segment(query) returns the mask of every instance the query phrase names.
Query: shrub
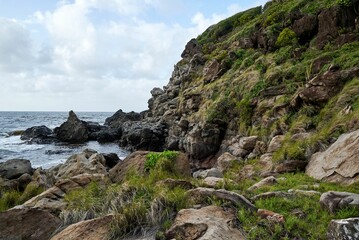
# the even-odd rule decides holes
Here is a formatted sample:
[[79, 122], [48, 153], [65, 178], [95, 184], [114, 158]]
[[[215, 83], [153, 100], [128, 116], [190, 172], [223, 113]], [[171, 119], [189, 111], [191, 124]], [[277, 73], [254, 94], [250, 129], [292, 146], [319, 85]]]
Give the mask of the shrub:
[[341, 6], [348, 7], [350, 7], [353, 3], [353, 1], [351, 0], [337, 0], [337, 4]]
[[288, 28], [286, 28], [282, 30], [282, 31], [279, 35], [277, 39], [276, 44], [278, 47], [282, 47], [290, 45], [296, 45], [298, 42], [297, 36], [295, 32], [292, 30]]
[[[159, 153], [151, 153], [147, 154], [146, 159], [145, 165], [145, 169], [148, 171], [155, 168], [159, 162], [161, 163], [159, 167], [162, 168], [167, 168], [171, 166], [172, 166], [173, 161], [175, 160], [178, 155], [178, 153], [173, 151], [166, 150], [166, 151]], [[169, 166], [167, 166], [167, 162], [169, 161]], [[166, 170], [170, 170], [172, 169], [168, 169]]]

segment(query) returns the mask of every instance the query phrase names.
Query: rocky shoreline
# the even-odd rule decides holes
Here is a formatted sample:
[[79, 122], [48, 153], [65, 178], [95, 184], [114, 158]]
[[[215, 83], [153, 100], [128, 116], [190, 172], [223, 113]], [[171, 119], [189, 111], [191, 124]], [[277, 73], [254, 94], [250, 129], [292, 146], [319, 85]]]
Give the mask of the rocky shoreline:
[[[26, 141], [43, 144], [56, 142], [81, 143], [92, 140], [102, 143], [115, 142], [132, 153], [121, 162], [115, 154], [104, 155], [90, 149], [72, 156], [64, 163], [47, 170], [32, 169], [28, 160], [11, 160], [0, 165], [2, 199], [8, 199], [12, 208], [0, 213], [0, 227], [0, 239], [105, 239], [182, 239], [186, 240], [233, 239], [344, 239], [353, 240], [359, 238], [359, 129], [359, 88], [358, 45], [359, 17], [356, 7], [359, 1], [352, 1], [351, 7], [338, 3], [319, 8], [315, 1], [301, 1], [289, 0], [268, 2], [265, 6], [239, 13], [211, 27], [199, 37], [188, 42], [166, 87], [153, 89], [148, 104], [149, 109], [141, 113], [117, 111], [102, 124], [82, 121], [71, 110], [67, 121], [53, 130], [43, 126], [35, 126], [23, 132], [20, 138]], [[7, 191], [20, 190], [21, 203], [11, 199]]]

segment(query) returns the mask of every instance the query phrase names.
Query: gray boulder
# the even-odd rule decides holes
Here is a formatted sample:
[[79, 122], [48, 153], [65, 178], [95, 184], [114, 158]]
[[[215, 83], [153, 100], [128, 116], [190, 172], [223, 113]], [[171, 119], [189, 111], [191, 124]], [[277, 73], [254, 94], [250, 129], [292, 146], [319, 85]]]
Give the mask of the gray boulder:
[[336, 212], [338, 209], [349, 206], [358, 207], [359, 207], [359, 194], [352, 193], [346, 192], [339, 192], [332, 191], [324, 193], [323, 193], [320, 198], [320, 205], [326, 208], [332, 213]]
[[32, 173], [32, 169], [31, 164], [29, 160], [19, 159], [12, 159], [5, 162], [1, 163], [0, 164], [0, 177], [8, 179], [15, 179], [19, 177], [24, 174], [30, 174]]
[[337, 220], [332, 220], [329, 225], [327, 233], [327, 238], [331, 240], [355, 240], [359, 239], [359, 218], [357, 217], [358, 218], [353, 218]]

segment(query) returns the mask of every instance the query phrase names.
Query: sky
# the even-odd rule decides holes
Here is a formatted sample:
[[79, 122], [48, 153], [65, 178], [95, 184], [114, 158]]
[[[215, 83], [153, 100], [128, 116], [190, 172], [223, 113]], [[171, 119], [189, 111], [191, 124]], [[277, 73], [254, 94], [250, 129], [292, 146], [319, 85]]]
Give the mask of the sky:
[[167, 85], [175, 64], [180, 60], [180, 55], [189, 39], [196, 37], [210, 26], [231, 15], [255, 6], [263, 5], [268, 0], [94, 0], [10, 0], [0, 0], [0, 111], [91, 111], [112, 112], [122, 109], [126, 111], [142, 111], [147, 109], [147, 101], [151, 97], [150, 90], [155, 87], [162, 87]]

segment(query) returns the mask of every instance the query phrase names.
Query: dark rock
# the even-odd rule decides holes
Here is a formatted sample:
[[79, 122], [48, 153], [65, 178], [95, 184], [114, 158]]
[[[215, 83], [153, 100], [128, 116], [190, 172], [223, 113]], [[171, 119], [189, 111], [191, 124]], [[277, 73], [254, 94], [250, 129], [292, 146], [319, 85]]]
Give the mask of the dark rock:
[[177, 179], [166, 179], [158, 182], [155, 184], [162, 185], [163, 185], [169, 188], [169, 189], [173, 189], [179, 187], [180, 187], [187, 190], [192, 189], [195, 187], [190, 181]]
[[314, 37], [318, 30], [318, 21], [316, 16], [312, 15], [307, 15], [297, 20], [293, 23], [292, 29], [296, 34], [299, 39], [299, 44], [304, 44], [308, 42]]
[[337, 38], [340, 29], [350, 28], [355, 29], [355, 21], [356, 15], [353, 8], [344, 8], [337, 6], [336, 6], [323, 10], [318, 16], [319, 23], [317, 39], [317, 48], [321, 49], [328, 43]]
[[307, 165], [307, 163], [306, 161], [298, 160], [289, 160], [278, 164], [275, 168], [274, 172], [280, 173], [285, 173], [300, 172], [304, 171]]
[[322, 56], [324, 57], [320, 57], [314, 60], [312, 64], [311, 74], [318, 74], [325, 65], [330, 63], [333, 60], [332, 57], [328, 56]]
[[186, 45], [184, 50], [181, 55], [182, 58], [191, 58], [196, 54], [201, 53], [202, 50], [200, 45], [198, 44], [196, 39], [191, 39]]
[[47, 127], [43, 125], [41, 126], [36, 126], [26, 129], [21, 135], [20, 139], [23, 140], [30, 140], [31, 138], [38, 137], [48, 137], [53, 135], [53, 131]]
[[0, 239], [8, 240], [13, 239], [25, 239], [29, 240], [50, 239], [53, 233], [61, 224], [61, 220], [53, 215], [46, 211], [34, 208], [27, 208], [23, 209], [12, 209], [5, 212], [0, 212]]
[[123, 123], [130, 121], [141, 121], [143, 116], [139, 113], [133, 112], [126, 113], [124, 112], [120, 109], [112, 116], [108, 118], [107, 117], [104, 124], [113, 128], [117, 128], [121, 127]]
[[338, 210], [345, 207], [349, 206], [354, 207], [359, 207], [359, 194], [352, 193], [348, 192], [339, 192], [331, 191], [329, 192], [323, 193], [320, 198], [320, 202], [321, 206], [326, 208], [330, 211], [328, 212], [334, 213]]
[[165, 92], [160, 88], [153, 88], [150, 93], [152, 93], [150, 94], [154, 97], [157, 97], [163, 94]]
[[69, 114], [67, 121], [60, 125], [60, 127], [55, 128], [54, 131], [58, 139], [64, 142], [75, 143], [83, 143], [87, 141], [88, 139], [88, 131], [86, 126], [76, 115], [73, 111], [70, 111]]
[[219, 77], [219, 73], [221, 69], [220, 63], [215, 59], [214, 60], [208, 61], [206, 65], [204, 66], [203, 73], [204, 79], [204, 83], [209, 83], [213, 81]]
[[30, 174], [32, 173], [32, 169], [31, 164], [29, 160], [19, 159], [13, 159], [2, 163], [0, 163], [0, 177], [2, 177], [11, 180], [11, 179], [15, 179], [19, 177], [24, 174]]
[[332, 220], [329, 225], [327, 233], [327, 239], [334, 240], [354, 240], [359, 239], [359, 218], [357, 217], [355, 218], [344, 219], [336, 220]]
[[106, 153], [108, 154], [103, 154], [104, 157], [106, 161], [106, 166], [108, 166], [110, 168], [114, 167], [120, 160], [120, 159], [116, 153]]
[[256, 44], [254, 44], [252, 39], [250, 38], [241, 38], [239, 41], [239, 47], [246, 49], [254, 48], [254, 45]]
[[117, 140], [120, 140], [122, 135], [122, 129], [120, 128], [109, 128], [100, 131], [94, 134], [95, 136], [95, 138], [98, 142], [103, 143], [113, 142]]

